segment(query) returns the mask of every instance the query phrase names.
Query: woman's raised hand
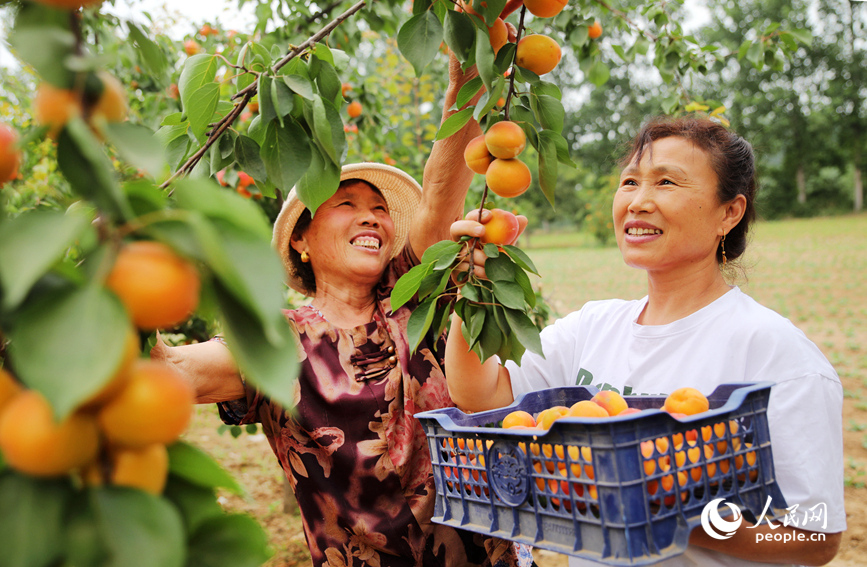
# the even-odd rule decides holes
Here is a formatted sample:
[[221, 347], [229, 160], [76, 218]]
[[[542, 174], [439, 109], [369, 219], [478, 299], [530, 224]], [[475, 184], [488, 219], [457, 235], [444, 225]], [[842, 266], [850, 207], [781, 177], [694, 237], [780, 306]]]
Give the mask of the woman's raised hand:
[[[450, 228], [450, 236], [454, 241], [458, 241], [465, 236], [476, 238], [484, 238], [491, 222], [496, 219], [491, 210], [482, 209], [480, 218], [479, 210], [475, 209], [466, 214], [465, 218], [454, 222]], [[477, 246], [473, 249], [472, 258], [474, 275], [479, 278], [486, 279], [484, 265], [487, 257], [481, 247]], [[517, 233], [513, 240], [521, 234], [528, 224], [528, 219], [522, 215], [513, 215], [518, 222]], [[469, 271], [469, 260], [467, 252], [463, 252], [463, 261], [458, 265], [459, 271]]]

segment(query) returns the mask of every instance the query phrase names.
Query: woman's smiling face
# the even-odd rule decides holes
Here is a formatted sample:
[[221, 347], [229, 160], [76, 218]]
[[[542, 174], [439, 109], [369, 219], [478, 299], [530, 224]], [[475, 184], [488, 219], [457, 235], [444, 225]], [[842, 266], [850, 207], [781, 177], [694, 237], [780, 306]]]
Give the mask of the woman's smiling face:
[[292, 244], [299, 251], [304, 250], [308, 251], [318, 287], [323, 283], [340, 286], [360, 284], [365, 286], [378, 281], [388, 263], [392, 259], [395, 234], [394, 224], [389, 212], [388, 204], [382, 194], [363, 181], [344, 183], [334, 195], [318, 208], [309, 226], [299, 240]]
[[655, 272], [716, 264], [716, 251], [723, 229], [726, 207], [718, 198], [718, 180], [707, 153], [685, 138], [679, 137], [667, 137], [655, 141], [646, 147], [639, 163], [634, 160], [621, 172], [620, 182], [613, 204], [613, 217], [618, 246], [627, 265]]

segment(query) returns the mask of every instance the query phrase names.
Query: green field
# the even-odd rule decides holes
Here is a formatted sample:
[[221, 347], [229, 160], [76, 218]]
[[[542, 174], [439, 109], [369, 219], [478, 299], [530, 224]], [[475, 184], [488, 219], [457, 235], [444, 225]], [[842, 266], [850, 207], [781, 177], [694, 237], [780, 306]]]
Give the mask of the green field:
[[[867, 215], [848, 216], [758, 223], [742, 263], [742, 270], [735, 283], [763, 304], [788, 317], [818, 345], [835, 366], [843, 382], [845, 396], [843, 421], [846, 464], [846, 506], [850, 522], [839, 555], [830, 565], [858, 565], [867, 554], [867, 372], [867, 240]], [[201, 407], [188, 439], [210, 452], [234, 473], [251, 494], [246, 498], [226, 495], [226, 507], [251, 512], [267, 527], [277, 554], [268, 565], [309, 565], [299, 517], [282, 512], [283, 485], [280, 469], [262, 435], [235, 438], [215, 433], [219, 423], [212, 408]], [[615, 297], [636, 299], [645, 295], [645, 273], [625, 266], [616, 247], [599, 247], [583, 234], [532, 234], [527, 250], [541, 273], [542, 292], [552, 309], [552, 316], [562, 316], [590, 300]], [[566, 565], [561, 555], [539, 554], [540, 566]]]

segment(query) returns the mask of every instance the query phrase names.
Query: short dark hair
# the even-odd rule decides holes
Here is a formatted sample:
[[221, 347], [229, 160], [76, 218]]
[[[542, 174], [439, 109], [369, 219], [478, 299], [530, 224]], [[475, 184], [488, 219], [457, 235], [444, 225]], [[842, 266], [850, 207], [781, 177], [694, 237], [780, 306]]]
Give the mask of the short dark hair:
[[[745, 213], [740, 222], [725, 235], [725, 251], [727, 260], [733, 260], [741, 256], [746, 249], [749, 230], [756, 217], [755, 204], [757, 182], [754, 153], [750, 143], [720, 124], [704, 118], [673, 118], [659, 117], [649, 121], [632, 141], [627, 153], [620, 161], [621, 169], [636, 160], [640, 161], [645, 150], [649, 150], [653, 141], [669, 137], [680, 137], [690, 141], [708, 154], [711, 165], [718, 179], [717, 193], [721, 203], [727, 203], [739, 195], [744, 195], [746, 199]], [[717, 262], [722, 263], [723, 259], [721, 249], [717, 248]]]
[[[291, 245], [292, 240], [297, 238], [304, 234], [312, 221], [312, 215], [309, 209], [305, 207], [299, 217], [294, 227], [288, 248], [289, 258], [293, 267], [294, 275], [298, 277], [302, 286], [307, 294], [311, 295], [316, 292], [316, 283], [314, 271], [310, 263], [301, 261], [300, 253], [295, 250]], [[374, 191], [382, 196], [381, 191], [375, 186], [366, 180], [355, 178], [342, 180], [339, 185], [338, 189], [350, 184], [361, 182], [366, 184]]]

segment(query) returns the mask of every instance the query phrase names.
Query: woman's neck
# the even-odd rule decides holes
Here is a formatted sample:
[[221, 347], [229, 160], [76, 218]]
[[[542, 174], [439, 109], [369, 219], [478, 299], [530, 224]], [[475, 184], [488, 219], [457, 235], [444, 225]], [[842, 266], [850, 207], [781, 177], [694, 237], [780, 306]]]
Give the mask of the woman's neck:
[[643, 325], [661, 325], [668, 324], [686, 317], [708, 305], [728, 292], [731, 288], [725, 281], [718, 267], [714, 265], [712, 270], [684, 275], [660, 274], [648, 273], [648, 301], [637, 322]]
[[364, 291], [340, 289], [317, 285], [317, 291], [311, 304], [331, 324], [339, 328], [353, 328], [371, 322], [376, 308], [375, 296], [372, 290]]

